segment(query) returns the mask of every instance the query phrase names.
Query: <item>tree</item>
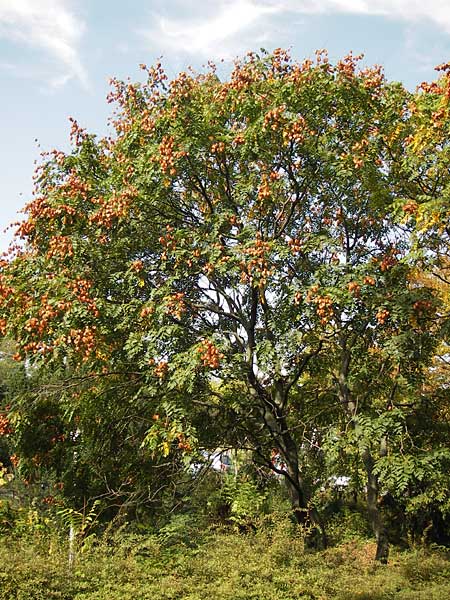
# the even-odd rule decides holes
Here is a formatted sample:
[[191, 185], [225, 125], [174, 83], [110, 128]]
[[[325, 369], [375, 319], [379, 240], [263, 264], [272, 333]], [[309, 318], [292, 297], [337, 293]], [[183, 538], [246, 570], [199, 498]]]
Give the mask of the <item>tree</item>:
[[[117, 103], [113, 137], [97, 140], [72, 122], [72, 153], [51, 152], [36, 173], [36, 192], [17, 231], [23, 241], [1, 267], [2, 329], [19, 342], [18, 359], [59, 369], [82, 382], [80, 403], [87, 402], [98, 382], [111, 402], [99, 411], [115, 412], [125, 396], [130, 406], [143, 401], [148, 407], [144, 445], [165, 456], [190, 453], [202, 431], [192, 429], [196, 410], [208, 405], [210, 415], [224, 410], [233, 419], [235, 444], [253, 449], [260, 461], [284, 476], [296, 520], [302, 525], [317, 520], [309, 502], [314, 482], [305, 485], [307, 445], [297, 428], [311, 413], [311, 398], [305, 397], [305, 382], [332, 357], [344, 364], [348, 353], [358, 355], [360, 386], [364, 376], [370, 377], [370, 386], [377, 386], [379, 372], [366, 367], [379, 347], [392, 339], [391, 318], [398, 326], [394, 333], [400, 335], [420, 293], [407, 290], [398, 303], [395, 294], [409, 278], [408, 242], [390, 210], [398, 195], [396, 177], [404, 149], [409, 94], [398, 84], [387, 83], [380, 68], [358, 69], [358, 57], [348, 56], [333, 66], [321, 50], [314, 61], [296, 62], [280, 49], [269, 55], [251, 54], [236, 64], [229, 81], [220, 81], [212, 64], [206, 73], [182, 73], [169, 83], [160, 65], [146, 69], [147, 81], [141, 85], [114, 81], [110, 100]], [[354, 418], [346, 372], [340, 371], [336, 387], [345, 415]], [[273, 450], [282, 456], [278, 464], [271, 460]]]

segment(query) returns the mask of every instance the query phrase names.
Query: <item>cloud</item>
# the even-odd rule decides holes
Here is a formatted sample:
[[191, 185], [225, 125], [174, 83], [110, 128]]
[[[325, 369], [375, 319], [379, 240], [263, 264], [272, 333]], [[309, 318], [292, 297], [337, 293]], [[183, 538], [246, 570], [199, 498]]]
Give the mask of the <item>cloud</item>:
[[248, 35], [252, 33], [253, 46], [256, 42], [265, 40], [267, 36], [265, 29], [255, 30], [262, 20], [280, 11], [277, 6], [254, 0], [216, 0], [209, 4], [209, 9], [214, 4], [217, 8], [216, 12], [205, 18], [203, 9], [199, 18], [175, 19], [158, 15], [154, 15], [156, 26], [149, 31], [144, 32], [145, 37], [154, 46], [175, 50], [190, 54], [203, 56], [214, 59], [221, 58], [229, 59], [234, 57], [245, 45], [241, 36], [244, 32]]
[[[205, 6], [201, 6], [194, 0], [184, 0], [179, 11], [171, 10], [171, 14], [153, 13], [153, 27], [143, 32], [150, 45], [160, 51], [174, 51], [216, 59], [221, 58], [229, 59], [246, 50], [249, 45], [253, 48], [260, 42], [278, 38], [281, 27], [286, 26], [287, 17], [292, 22], [296, 15], [324, 15], [341, 14], [382, 16], [412, 24], [427, 21], [450, 34], [450, 0], [210, 0]], [[184, 16], [171, 17], [176, 12]], [[176, 0], [168, 4], [177, 5]]]
[[74, 15], [67, 5], [67, 0], [0, 0], [0, 38], [5, 38], [17, 44], [28, 46], [46, 53], [58, 67], [58, 73], [52, 73], [48, 82], [54, 88], [64, 85], [69, 79], [77, 78], [83, 86], [88, 87], [88, 77], [79, 57], [77, 47], [85, 28], [83, 22]]
[[424, 19], [430, 21], [448, 33], [450, 33], [450, 0], [268, 0], [263, 4], [279, 11], [288, 11], [307, 14], [333, 14], [340, 13], [381, 16], [411, 22], [419, 22]]

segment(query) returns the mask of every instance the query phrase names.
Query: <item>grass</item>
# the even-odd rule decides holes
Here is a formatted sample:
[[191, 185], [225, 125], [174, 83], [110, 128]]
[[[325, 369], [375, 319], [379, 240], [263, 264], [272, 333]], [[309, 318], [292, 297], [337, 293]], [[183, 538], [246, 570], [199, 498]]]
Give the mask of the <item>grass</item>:
[[386, 566], [373, 564], [374, 545], [371, 541], [356, 539], [321, 552], [306, 551], [301, 536], [284, 522], [270, 529], [244, 535], [228, 530], [208, 530], [199, 537], [183, 536], [162, 539], [154, 535], [120, 534], [108, 540], [98, 541], [78, 553], [73, 567], [69, 568], [67, 547], [58, 539], [46, 536], [16, 539], [5, 537], [0, 540], [0, 600], [238, 600], [390, 600], [442, 600], [450, 597], [450, 557], [443, 550], [392, 551], [390, 563]]

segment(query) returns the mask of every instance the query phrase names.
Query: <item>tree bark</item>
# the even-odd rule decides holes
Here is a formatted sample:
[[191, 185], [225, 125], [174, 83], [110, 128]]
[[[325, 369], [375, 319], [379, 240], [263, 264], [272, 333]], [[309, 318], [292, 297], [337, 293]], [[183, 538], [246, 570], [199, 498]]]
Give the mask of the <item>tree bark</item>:
[[301, 525], [306, 525], [308, 520], [308, 514], [307, 503], [303, 489], [298, 466], [298, 456], [297, 449], [293, 440], [291, 438], [286, 448], [286, 437], [291, 437], [284, 434], [284, 459], [286, 463], [286, 469], [285, 482], [290, 498], [293, 514], [297, 523]]
[[327, 538], [323, 522], [320, 518], [318, 511], [314, 508], [309, 507], [300, 473], [298, 461], [298, 453], [296, 443], [288, 431], [285, 428], [282, 433], [287, 475], [285, 477], [286, 486], [290, 497], [293, 514], [297, 523], [310, 530], [307, 536], [307, 541], [316, 547], [327, 548]]
[[375, 560], [383, 564], [388, 563], [389, 549], [389, 542], [387, 532], [378, 503], [379, 488], [378, 479], [373, 471], [374, 461], [369, 449], [365, 449], [362, 454], [362, 458], [366, 470], [367, 478], [367, 497], [368, 517], [376, 539], [377, 545]]

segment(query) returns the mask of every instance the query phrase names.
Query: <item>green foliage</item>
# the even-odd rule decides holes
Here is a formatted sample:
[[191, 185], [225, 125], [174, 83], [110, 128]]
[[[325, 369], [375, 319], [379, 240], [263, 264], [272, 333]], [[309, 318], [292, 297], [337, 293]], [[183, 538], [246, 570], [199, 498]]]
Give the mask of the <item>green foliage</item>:
[[158, 529], [157, 538], [163, 545], [180, 547], [182, 545], [194, 545], [198, 538], [199, 528], [198, 516], [191, 513], [175, 513], [170, 516], [169, 521]]
[[448, 560], [448, 554], [444, 551], [440, 550], [432, 551], [423, 549], [419, 549], [411, 553], [404, 562], [402, 566], [402, 571], [409, 581], [414, 584], [426, 584], [434, 580], [448, 580], [450, 573], [450, 566]]
[[0, 534], [22, 539], [34, 544], [40, 538], [45, 539], [54, 533], [55, 530], [53, 518], [35, 506], [15, 506], [10, 500], [0, 500]]
[[100, 501], [96, 500], [89, 509], [87, 506], [83, 511], [77, 511], [70, 507], [57, 509], [56, 513], [66, 531], [70, 530], [70, 534], [79, 540], [84, 548], [89, 539], [93, 536], [95, 537], [95, 526], [98, 519], [98, 510], [100, 505]]
[[218, 532], [206, 534], [201, 544], [194, 547], [167, 545], [153, 536], [121, 534], [91, 548], [80, 556], [72, 572], [67, 567], [68, 547], [53, 540], [39, 547], [16, 541], [2, 540], [0, 555], [3, 567], [0, 573], [0, 600], [7, 600], [142, 600], [205, 600], [210, 597], [219, 600], [293, 600], [299, 598], [314, 600], [375, 600], [397, 598], [404, 600], [420, 600], [425, 597], [437, 600], [447, 597], [450, 591], [448, 580], [450, 566], [448, 556], [439, 551], [395, 552], [390, 567], [373, 567], [371, 543], [353, 541], [319, 553], [305, 552], [301, 537], [281, 526], [274, 530], [253, 535], [242, 535]]
[[350, 509], [344, 506], [339, 511], [334, 513], [327, 521], [327, 530], [331, 543], [339, 544], [357, 540], [367, 541], [371, 535], [371, 529], [367, 519], [360, 507], [357, 509]]
[[[385, 487], [400, 497], [411, 485], [424, 483], [433, 479], [433, 474], [442, 474], [447, 470], [450, 462], [450, 451], [445, 448], [436, 449], [420, 455], [398, 455], [392, 454], [378, 460], [376, 467], [376, 472], [380, 475], [380, 480]], [[446, 493], [445, 486], [442, 486], [439, 500], [441, 503], [441, 509], [444, 514], [448, 513], [449, 509], [449, 500]], [[440, 477], [440, 484], [442, 485], [442, 480]]]
[[13, 473], [9, 473], [7, 468], [3, 466], [3, 465], [0, 461], [0, 487], [4, 486], [11, 482], [14, 477]]
[[249, 480], [240, 480], [232, 474], [228, 474], [223, 476], [219, 489], [208, 498], [208, 507], [212, 515], [218, 515], [222, 512], [228, 521], [232, 522], [239, 528], [245, 529], [249, 527], [254, 527], [263, 515], [263, 511], [267, 498], [267, 493], [261, 491], [253, 481]]

